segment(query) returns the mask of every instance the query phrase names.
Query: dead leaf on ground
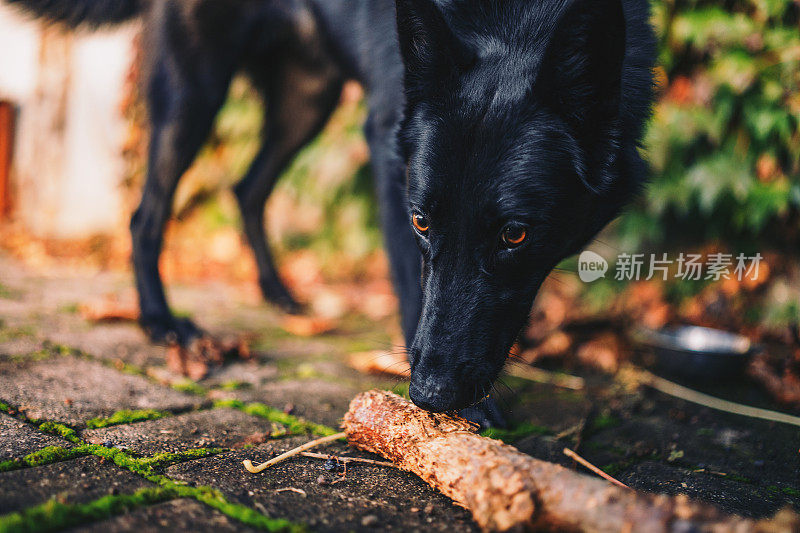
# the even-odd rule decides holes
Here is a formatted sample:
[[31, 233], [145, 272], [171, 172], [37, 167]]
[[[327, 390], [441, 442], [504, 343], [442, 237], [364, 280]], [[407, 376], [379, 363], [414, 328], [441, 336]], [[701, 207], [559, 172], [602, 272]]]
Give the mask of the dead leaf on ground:
[[581, 345], [577, 350], [576, 355], [581, 364], [587, 365], [607, 373], [615, 373], [618, 369], [622, 360], [626, 358], [626, 353], [617, 335], [612, 333], [604, 333]]
[[318, 317], [294, 316], [288, 316], [283, 319], [281, 326], [284, 330], [294, 335], [304, 337], [310, 337], [333, 331], [337, 326], [337, 321], [328, 318]]
[[221, 366], [225, 360], [234, 358], [249, 359], [250, 355], [249, 347], [246, 341], [239, 339], [234, 342], [230, 341], [222, 342], [209, 335], [204, 335], [195, 339], [186, 347], [176, 344], [171, 345], [167, 348], [166, 359], [167, 366], [170, 371], [187, 377], [195, 381], [205, 378], [209, 373], [212, 367]]
[[386, 374], [403, 377], [408, 377], [410, 373], [410, 369], [408, 361], [403, 353], [377, 350], [376, 351], [362, 352], [351, 354], [348, 360], [349, 365], [360, 372], [372, 374]]
[[137, 321], [140, 314], [139, 306], [135, 298], [131, 297], [120, 298], [116, 295], [106, 295], [103, 299], [82, 304], [78, 308], [81, 315], [86, 321], [94, 322]]
[[543, 359], [564, 357], [572, 346], [572, 337], [560, 330], [551, 333], [537, 346], [524, 351], [519, 357], [528, 364], [532, 364], [537, 361]]
[[747, 369], [748, 375], [760, 384], [776, 402], [783, 405], [800, 407], [800, 376], [792, 364], [782, 364], [769, 361], [768, 357], [762, 354], [753, 359]]

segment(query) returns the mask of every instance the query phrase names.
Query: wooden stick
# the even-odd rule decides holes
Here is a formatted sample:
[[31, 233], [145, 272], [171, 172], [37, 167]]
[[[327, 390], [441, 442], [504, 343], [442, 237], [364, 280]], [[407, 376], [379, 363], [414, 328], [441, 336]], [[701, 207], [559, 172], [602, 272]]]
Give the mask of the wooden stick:
[[659, 377], [645, 370], [637, 370], [637, 377], [638, 381], [665, 394], [713, 409], [733, 414], [792, 425], [800, 427], [800, 417], [774, 411], [744, 405], [705, 394]]
[[610, 482], [618, 486], [628, 489], [630, 489], [630, 487], [616, 479], [589, 462], [572, 450], [568, 448], [564, 448], [563, 453], [596, 474]]
[[[426, 412], [400, 397], [386, 391], [370, 391], [355, 397], [343, 421], [350, 443], [359, 448], [382, 455], [403, 469], [412, 472], [471, 512], [478, 525], [486, 531], [526, 530], [649, 533], [665, 533], [683, 530], [706, 532], [733, 532], [766, 531], [766, 523], [724, 514], [713, 506], [690, 501], [687, 497], [645, 494], [612, 485], [603, 480], [578, 473], [555, 464], [535, 459], [502, 442], [476, 435], [472, 424], [461, 418]], [[800, 531], [800, 518], [789, 511], [776, 517], [777, 531]]]
[[510, 375], [516, 377], [539, 383], [543, 383], [574, 390], [582, 390], [585, 386], [585, 381], [581, 377], [564, 374], [555, 373], [531, 366], [516, 364], [512, 364], [505, 367], [505, 372]]
[[268, 468], [286, 460], [303, 452], [321, 445], [347, 437], [344, 432], [332, 435], [323, 437], [313, 440], [298, 447], [288, 451], [268, 461], [256, 466], [249, 460], [244, 460], [243, 464], [248, 471], [254, 474], [259, 473]]
[[396, 467], [393, 463], [386, 461], [379, 461], [371, 459], [363, 458], [351, 457], [333, 456], [329, 454], [325, 454], [310, 452], [303, 452], [299, 455], [306, 457], [325, 460], [333, 458], [338, 459], [340, 462], [345, 463], [355, 462], [379, 466]]

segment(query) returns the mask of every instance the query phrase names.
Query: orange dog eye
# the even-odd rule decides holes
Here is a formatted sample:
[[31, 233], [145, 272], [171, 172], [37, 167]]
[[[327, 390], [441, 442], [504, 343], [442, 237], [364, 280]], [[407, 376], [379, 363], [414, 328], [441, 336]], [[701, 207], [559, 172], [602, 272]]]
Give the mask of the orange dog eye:
[[523, 226], [509, 226], [503, 231], [502, 236], [503, 243], [508, 247], [516, 247], [522, 244], [527, 239], [527, 228]]
[[423, 215], [418, 213], [414, 213], [412, 217], [412, 222], [417, 231], [424, 234], [429, 230], [429, 223], [428, 219]]

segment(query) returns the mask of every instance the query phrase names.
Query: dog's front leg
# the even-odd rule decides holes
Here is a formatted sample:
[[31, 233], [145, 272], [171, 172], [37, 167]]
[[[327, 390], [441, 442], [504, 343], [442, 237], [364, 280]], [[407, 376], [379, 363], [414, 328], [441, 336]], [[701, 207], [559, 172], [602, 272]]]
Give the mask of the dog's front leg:
[[[165, 226], [171, 212], [174, 192], [181, 177], [192, 162], [210, 132], [214, 118], [225, 97], [233, 70], [227, 63], [204, 60], [202, 54], [196, 53], [197, 61], [206, 61], [201, 64], [187, 65], [180, 51], [172, 47], [165, 47], [157, 51], [151, 50], [149, 76], [146, 85], [151, 132], [147, 177], [140, 205], [132, 217], [131, 228], [134, 270], [140, 303], [140, 323], [153, 342], [174, 343], [186, 346], [203, 334], [190, 320], [176, 318], [169, 309], [158, 266]], [[195, 78], [198, 71], [206, 75], [203, 79], [214, 81], [201, 83]]]

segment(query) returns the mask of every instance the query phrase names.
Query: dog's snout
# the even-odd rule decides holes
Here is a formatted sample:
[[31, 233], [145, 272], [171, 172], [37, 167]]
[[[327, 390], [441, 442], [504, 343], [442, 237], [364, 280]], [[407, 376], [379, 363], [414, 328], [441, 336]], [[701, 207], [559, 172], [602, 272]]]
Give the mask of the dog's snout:
[[448, 393], [441, 384], [433, 382], [431, 379], [426, 379], [422, 386], [418, 386], [412, 382], [409, 391], [409, 395], [413, 403], [421, 408], [431, 412], [445, 412], [457, 408], [453, 403], [454, 395]]

